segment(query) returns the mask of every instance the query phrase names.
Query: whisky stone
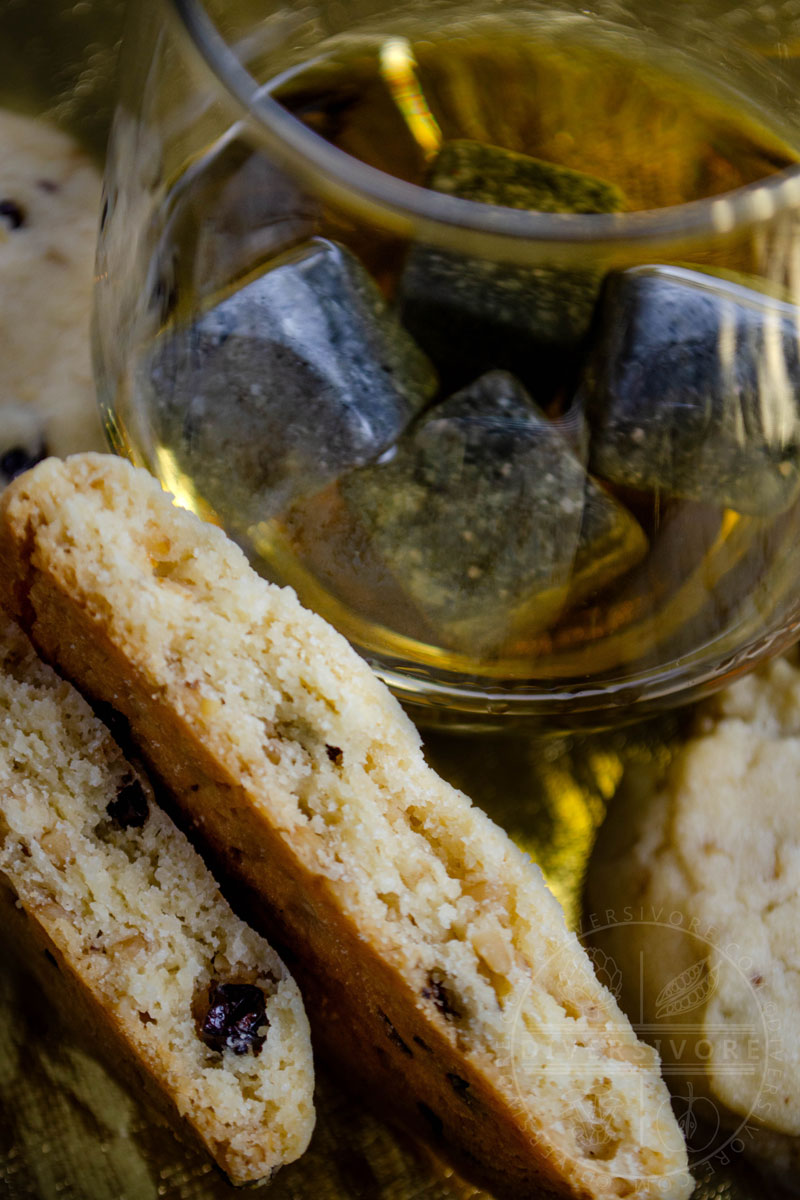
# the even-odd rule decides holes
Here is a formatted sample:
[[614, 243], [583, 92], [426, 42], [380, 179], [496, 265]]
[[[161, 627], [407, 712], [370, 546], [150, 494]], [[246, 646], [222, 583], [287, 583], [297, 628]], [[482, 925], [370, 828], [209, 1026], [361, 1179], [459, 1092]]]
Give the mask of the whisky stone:
[[151, 306], [156, 305], [164, 322], [186, 295], [202, 299], [217, 295], [259, 263], [268, 261], [313, 236], [320, 222], [319, 206], [270, 160], [253, 149], [242, 137], [225, 138], [193, 163], [172, 190], [163, 211], [163, 229], [151, 263], [149, 285]]
[[[602, 279], [597, 269], [564, 269], [547, 265], [527, 267], [489, 261], [421, 245], [411, 251], [400, 285], [398, 298], [403, 322], [442, 370], [452, 378], [469, 377], [493, 367], [503, 367], [522, 376], [531, 386], [538, 379], [549, 356], [575, 346], [583, 337], [589, 325]], [[545, 213], [607, 213], [619, 211], [626, 205], [621, 191], [605, 181], [515, 152], [469, 140], [446, 142], [431, 169], [428, 186], [437, 191], [477, 202]]]
[[339, 483], [343, 497], [393, 575], [421, 610], [445, 645], [472, 656], [494, 654], [514, 631], [544, 628], [559, 614], [566, 600], [579, 544], [587, 485], [586, 472], [557, 429], [544, 416], [519, 382], [507, 373], [495, 371], [430, 410], [382, 462], [351, 474]]
[[714, 503], [753, 515], [766, 516], [786, 509], [800, 491], [800, 358], [798, 354], [799, 309], [736, 283], [693, 271], [665, 266], [644, 266], [610, 277], [604, 295], [596, 345], [590, 361], [585, 390], [592, 429], [590, 469], [611, 482], [655, 493]]
[[387, 308], [378, 289], [353, 254], [331, 241], [315, 238], [278, 260], [268, 271], [197, 318], [191, 326], [171, 328], [158, 343], [146, 371], [161, 441], [170, 447], [178, 468], [192, 478], [204, 499], [211, 504], [234, 532], [282, 511], [291, 500], [317, 491], [346, 471], [375, 459], [396, 439], [436, 390], [436, 375], [430, 363]]

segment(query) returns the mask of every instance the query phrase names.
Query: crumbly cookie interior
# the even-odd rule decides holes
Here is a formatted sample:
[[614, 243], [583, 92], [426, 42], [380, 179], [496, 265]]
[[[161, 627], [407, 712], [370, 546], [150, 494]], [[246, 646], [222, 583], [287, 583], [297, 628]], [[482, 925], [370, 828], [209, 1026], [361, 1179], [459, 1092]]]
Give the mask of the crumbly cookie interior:
[[341, 637], [319, 618], [302, 609], [293, 592], [264, 583], [220, 531], [171, 506], [154, 481], [126, 465], [87, 454], [62, 465], [46, 462], [18, 484], [14, 504], [22, 515], [30, 501], [38, 513], [30, 531], [30, 554], [69, 580], [82, 605], [110, 625], [112, 640], [168, 700], [201, 740], [244, 782], [254, 803], [263, 805], [308, 869], [327, 880], [344, 912], [417, 989], [419, 1002], [465, 1056], [493, 1075], [541, 1144], [572, 1163], [576, 1186], [596, 1195], [686, 1197], [692, 1191], [683, 1140], [671, 1112], [655, 1051], [641, 1044], [608, 991], [601, 984], [538, 871], [490, 820], [426, 766], [415, 730], [393, 699]]
[[[231, 1178], [241, 1182], [269, 1176], [274, 1168], [301, 1155], [313, 1127], [313, 1073], [308, 1026], [298, 989], [273, 949], [231, 911], [198, 854], [155, 801], [147, 781], [138, 776], [106, 729], [75, 690], [39, 661], [20, 632], [0, 618], [0, 870], [15, 892], [23, 909], [42, 925], [67, 962], [111, 1014], [124, 1038], [161, 1082]], [[212, 983], [252, 984], [265, 994], [267, 1027], [260, 1053], [211, 1050], [198, 1035]], [[130, 788], [144, 806], [144, 823], [126, 826], [123, 799]]]

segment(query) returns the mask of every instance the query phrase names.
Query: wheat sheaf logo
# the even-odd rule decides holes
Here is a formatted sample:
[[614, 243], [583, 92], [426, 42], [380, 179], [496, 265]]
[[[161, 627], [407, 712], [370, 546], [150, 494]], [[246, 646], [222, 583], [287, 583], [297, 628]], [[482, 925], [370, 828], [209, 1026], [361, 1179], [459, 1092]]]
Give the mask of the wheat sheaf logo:
[[718, 984], [719, 967], [708, 968], [707, 959], [703, 958], [688, 968], [668, 983], [657, 996], [655, 1002], [655, 1020], [660, 1021], [679, 1016], [684, 1016], [704, 1006], [712, 996]]

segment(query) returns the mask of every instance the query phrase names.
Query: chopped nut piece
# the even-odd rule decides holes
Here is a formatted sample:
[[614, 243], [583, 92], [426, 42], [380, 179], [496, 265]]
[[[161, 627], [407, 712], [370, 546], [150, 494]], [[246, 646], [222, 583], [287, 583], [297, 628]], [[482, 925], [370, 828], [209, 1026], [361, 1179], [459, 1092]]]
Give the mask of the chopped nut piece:
[[63, 869], [73, 856], [68, 836], [61, 830], [54, 829], [43, 834], [40, 839], [40, 843], [44, 852], [59, 869]]
[[496, 921], [487, 918], [477, 921], [472, 929], [471, 938], [473, 947], [478, 955], [492, 972], [499, 975], [506, 975], [512, 967], [512, 956], [507, 942], [503, 936], [501, 928]]
[[132, 958], [139, 954], [148, 950], [148, 943], [145, 937], [137, 932], [133, 932], [112, 942], [108, 942], [105, 948], [107, 952], [116, 957]]

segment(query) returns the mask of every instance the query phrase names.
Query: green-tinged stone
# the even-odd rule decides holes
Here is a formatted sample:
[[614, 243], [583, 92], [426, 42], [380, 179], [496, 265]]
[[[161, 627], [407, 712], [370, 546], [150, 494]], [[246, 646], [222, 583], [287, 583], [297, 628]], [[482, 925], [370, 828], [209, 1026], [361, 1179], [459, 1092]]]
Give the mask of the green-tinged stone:
[[[443, 251], [422, 245], [411, 251], [400, 286], [399, 299], [403, 322], [444, 371], [460, 381], [496, 366], [517, 372], [528, 384], [542, 367], [542, 351], [562, 351], [578, 343], [589, 327], [602, 277], [597, 269], [566, 270], [552, 266], [522, 267]], [[551, 213], [613, 213], [626, 207], [624, 196], [616, 186], [582, 173], [524, 155], [470, 140], [447, 142], [437, 157], [428, 180], [429, 188], [460, 198], [517, 209]]]
[[431, 171], [429, 186], [438, 191], [474, 201], [524, 210], [555, 213], [597, 213], [618, 211], [624, 207], [624, 198], [617, 186], [578, 171], [499, 147], [466, 139], [449, 141], [442, 148]]
[[646, 547], [645, 537], [632, 517], [590, 480], [556, 424], [547, 420], [519, 382], [505, 372], [492, 372], [429, 411], [398, 444], [392, 457], [344, 477], [339, 488], [352, 514], [395, 579], [428, 620], [443, 645], [474, 656], [495, 654], [516, 631], [542, 629], [556, 619], [566, 602], [588, 594], [637, 561]]

